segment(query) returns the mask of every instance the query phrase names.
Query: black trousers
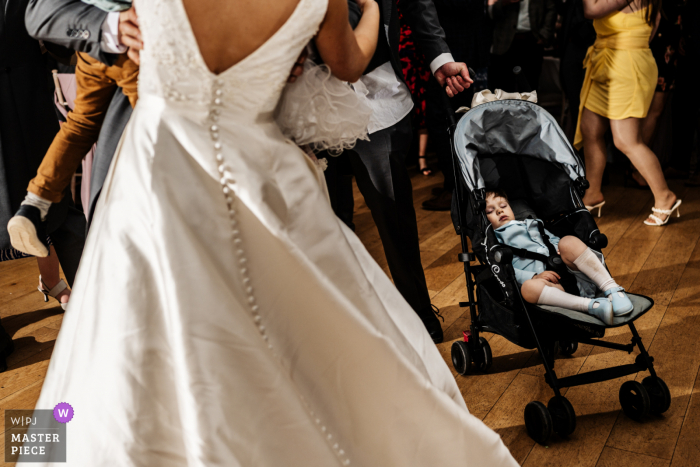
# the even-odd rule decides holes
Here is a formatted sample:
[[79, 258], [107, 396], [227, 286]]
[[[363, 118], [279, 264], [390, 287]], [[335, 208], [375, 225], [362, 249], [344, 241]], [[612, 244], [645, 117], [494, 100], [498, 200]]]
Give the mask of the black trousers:
[[[493, 91], [498, 88], [508, 92], [526, 92], [537, 90], [542, 68], [544, 47], [536, 42], [538, 41], [532, 33], [518, 33], [515, 37], [508, 51], [502, 55], [491, 54], [491, 59], [489, 69], [489, 88]], [[520, 66], [531, 88], [527, 90], [517, 89], [515, 78], [512, 71], [515, 66]]]
[[697, 78], [700, 71], [700, 54], [688, 55], [679, 59], [672, 106], [673, 148], [669, 165], [677, 169], [686, 172], [690, 171], [690, 162], [700, 106], [700, 97], [697, 92]]
[[332, 205], [337, 215], [352, 228], [352, 188], [350, 174], [355, 176], [358, 186], [377, 226], [392, 277], [398, 290], [416, 312], [424, 312], [430, 308], [431, 304], [420, 256], [419, 242], [411, 181], [405, 164], [412, 138], [410, 115], [396, 124], [370, 135], [370, 141], [359, 141], [353, 150], [346, 151], [338, 157], [328, 157], [329, 166], [325, 173]]

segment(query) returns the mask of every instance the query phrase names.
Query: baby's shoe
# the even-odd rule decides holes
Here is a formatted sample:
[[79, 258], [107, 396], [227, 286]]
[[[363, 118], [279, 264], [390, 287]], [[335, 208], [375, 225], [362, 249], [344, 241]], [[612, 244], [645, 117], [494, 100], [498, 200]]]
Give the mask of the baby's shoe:
[[613, 308], [611, 302], [606, 298], [595, 298], [597, 299], [592, 299], [588, 306], [588, 313], [593, 316], [597, 318], [607, 325], [613, 325]]
[[628, 314], [633, 311], [634, 307], [627, 295], [622, 287], [615, 287], [608, 290], [604, 292], [605, 296], [609, 298], [612, 303], [613, 313], [615, 317], [622, 316]]

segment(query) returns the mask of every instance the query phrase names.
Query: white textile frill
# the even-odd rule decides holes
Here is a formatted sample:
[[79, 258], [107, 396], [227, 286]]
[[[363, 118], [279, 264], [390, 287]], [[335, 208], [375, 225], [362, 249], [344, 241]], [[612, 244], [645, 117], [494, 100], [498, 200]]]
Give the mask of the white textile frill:
[[275, 112], [275, 120], [285, 136], [300, 146], [308, 145], [316, 153], [327, 149], [331, 155], [338, 155], [345, 149], [352, 149], [358, 139], [368, 140], [368, 125], [372, 112], [365, 96], [356, 92], [350, 85], [333, 76], [326, 65], [318, 65], [308, 58], [304, 65], [304, 73], [293, 83], [287, 84]]

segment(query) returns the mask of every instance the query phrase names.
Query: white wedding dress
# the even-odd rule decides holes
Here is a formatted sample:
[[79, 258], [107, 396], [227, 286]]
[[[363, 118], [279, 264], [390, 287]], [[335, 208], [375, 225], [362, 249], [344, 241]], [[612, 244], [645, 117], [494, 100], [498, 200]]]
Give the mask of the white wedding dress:
[[181, 0], [136, 0], [144, 42], [139, 88], [140, 98], [124, 134], [102, 194], [37, 408], [52, 409], [58, 402], [70, 402], [76, 414], [67, 426], [69, 466], [362, 466], [517, 466], [498, 435], [469, 413], [452, 375], [417, 317], [354, 234], [335, 217], [325, 194], [323, 178], [309, 158], [283, 137], [272, 115], [291, 67], [324, 18], [328, 0], [301, 0], [291, 17], [264, 45], [221, 75], [211, 74], [201, 57]]

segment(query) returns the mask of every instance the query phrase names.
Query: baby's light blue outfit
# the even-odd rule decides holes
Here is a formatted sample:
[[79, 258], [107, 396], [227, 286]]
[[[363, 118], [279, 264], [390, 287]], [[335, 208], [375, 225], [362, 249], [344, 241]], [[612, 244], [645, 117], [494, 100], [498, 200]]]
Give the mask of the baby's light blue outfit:
[[[534, 252], [549, 257], [549, 251], [543, 239], [538, 226], [542, 221], [538, 219], [527, 219], [522, 221], [514, 220], [494, 230], [497, 240], [506, 245]], [[543, 262], [514, 255], [513, 260], [513, 266], [517, 282], [521, 284], [546, 270], [546, 266]], [[594, 298], [598, 290], [596, 285], [582, 272], [569, 270], [576, 278], [581, 297]], [[545, 232], [550, 242], [557, 250], [560, 239], [545, 229]], [[600, 260], [604, 263], [602, 254], [593, 250]]]

